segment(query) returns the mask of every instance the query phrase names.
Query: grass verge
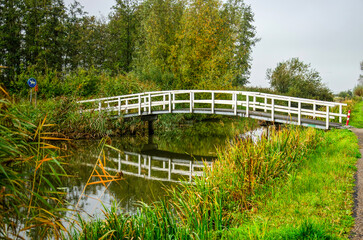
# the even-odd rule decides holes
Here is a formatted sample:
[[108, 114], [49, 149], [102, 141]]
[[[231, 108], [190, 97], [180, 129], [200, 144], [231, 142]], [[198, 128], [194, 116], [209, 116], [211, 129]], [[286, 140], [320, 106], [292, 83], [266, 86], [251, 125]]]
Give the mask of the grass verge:
[[350, 125], [355, 127], [358, 128], [363, 128], [363, 101], [360, 101], [355, 104], [354, 104], [352, 112], [350, 121]]
[[348, 130], [333, 130], [326, 132], [320, 132], [322, 142], [312, 155], [307, 158], [301, 165], [298, 170], [290, 173], [287, 178], [269, 187], [264, 193], [257, 196], [255, 209], [246, 215], [240, 226], [231, 230], [227, 236], [240, 239], [348, 239], [354, 220], [352, 216], [354, 176], [356, 169], [355, 164], [359, 154], [356, 136]]

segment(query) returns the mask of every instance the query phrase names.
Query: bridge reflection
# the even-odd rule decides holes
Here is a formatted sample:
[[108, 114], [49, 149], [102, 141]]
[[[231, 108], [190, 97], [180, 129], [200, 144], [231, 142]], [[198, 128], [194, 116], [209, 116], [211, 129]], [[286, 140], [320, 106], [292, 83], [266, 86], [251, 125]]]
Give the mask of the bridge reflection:
[[[187, 181], [192, 182], [194, 176], [203, 176], [203, 168], [212, 166], [214, 157], [208, 156], [192, 155], [177, 153], [155, 149], [148, 150], [142, 151], [140, 153], [136, 152], [124, 151], [115, 155], [109, 153], [107, 159], [117, 164], [110, 164], [115, 166], [113, 167], [105, 167], [106, 171], [120, 173], [121, 171], [123, 175], [138, 177], [150, 180], [165, 182], [176, 182]], [[88, 166], [94, 166], [90, 164], [85, 164]]]

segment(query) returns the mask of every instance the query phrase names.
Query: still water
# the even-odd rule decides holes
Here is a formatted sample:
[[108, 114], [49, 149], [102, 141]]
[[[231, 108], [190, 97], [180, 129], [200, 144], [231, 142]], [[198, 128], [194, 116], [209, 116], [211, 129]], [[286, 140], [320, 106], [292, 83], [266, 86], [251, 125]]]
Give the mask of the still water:
[[[108, 143], [113, 148], [105, 147], [103, 153], [99, 145], [100, 141], [88, 140], [76, 141], [71, 151], [73, 152], [67, 170], [75, 177], [68, 179], [68, 202], [74, 206], [78, 204], [77, 209], [84, 211], [84, 215], [91, 217], [100, 214], [103, 207], [109, 208], [113, 202], [117, 202], [119, 207], [126, 213], [135, 214], [141, 202], [150, 204], [167, 196], [165, 189], [176, 185], [181, 181], [193, 182], [193, 177], [203, 175], [203, 167], [212, 165], [213, 161], [217, 155], [217, 149], [222, 149], [228, 145], [233, 134], [229, 130], [224, 134], [212, 135], [212, 131], [222, 124], [225, 129], [234, 129], [233, 122], [228, 123], [202, 123], [211, 130], [209, 134], [199, 134], [192, 129], [201, 127], [195, 126], [185, 131], [180, 131], [176, 134], [162, 134], [141, 138], [134, 137], [114, 138]], [[110, 182], [87, 185], [89, 183], [100, 181], [100, 176], [91, 178], [92, 171], [94, 175], [101, 175], [103, 180], [107, 179], [104, 175], [122, 176], [122, 181]], [[94, 167], [100, 154], [104, 171], [98, 167], [97, 172], [93, 172]]]

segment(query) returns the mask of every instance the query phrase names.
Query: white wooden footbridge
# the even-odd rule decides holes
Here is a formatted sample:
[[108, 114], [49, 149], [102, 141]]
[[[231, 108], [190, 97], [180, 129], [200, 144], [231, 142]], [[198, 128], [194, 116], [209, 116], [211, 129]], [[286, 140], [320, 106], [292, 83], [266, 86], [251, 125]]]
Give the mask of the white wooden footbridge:
[[343, 111], [343, 107], [347, 104], [341, 103], [315, 100], [255, 92], [241, 91], [201, 90], [173, 90], [167, 91], [148, 92], [103, 98], [79, 101], [81, 108], [81, 113], [98, 111], [99, 112], [108, 112], [111, 116], [120, 117], [150, 116], [155, 115], [175, 113], [187, 113], [214, 114], [245, 117], [286, 124], [291, 124], [325, 129], [342, 127], [342, 120], [347, 116]]

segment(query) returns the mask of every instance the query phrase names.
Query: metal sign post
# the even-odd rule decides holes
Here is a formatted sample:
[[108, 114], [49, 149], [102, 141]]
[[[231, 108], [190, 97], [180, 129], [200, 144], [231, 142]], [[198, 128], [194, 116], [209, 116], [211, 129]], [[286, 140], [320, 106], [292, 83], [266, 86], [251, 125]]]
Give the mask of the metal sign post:
[[[29, 78], [27, 81], [28, 86], [31, 88], [30, 93], [30, 103], [32, 103], [32, 88], [36, 86], [37, 84], [36, 79], [32, 78]], [[36, 97], [36, 92], [35, 95]]]

